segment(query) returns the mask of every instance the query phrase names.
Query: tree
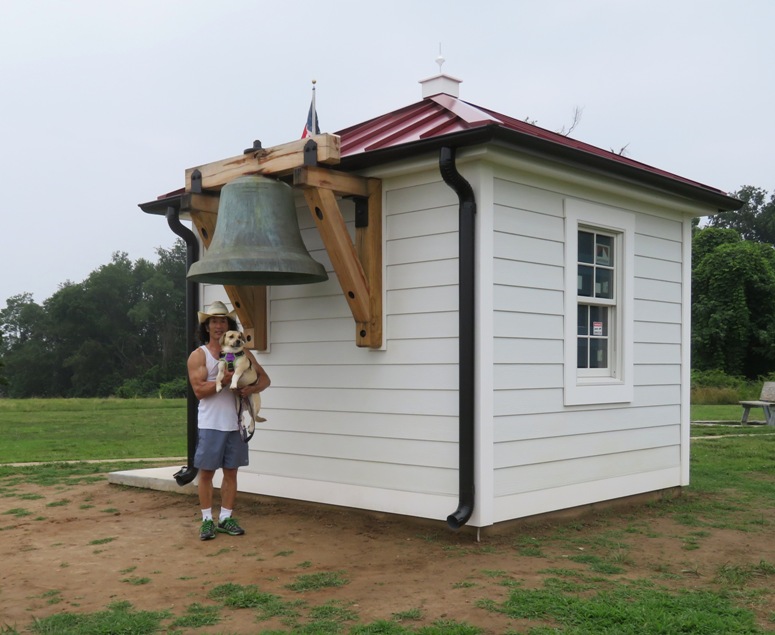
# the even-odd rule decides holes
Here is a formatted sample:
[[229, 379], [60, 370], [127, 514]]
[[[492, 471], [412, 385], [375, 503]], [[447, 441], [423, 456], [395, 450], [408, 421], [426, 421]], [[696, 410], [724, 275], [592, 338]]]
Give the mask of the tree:
[[719, 369], [731, 375], [743, 375], [754, 378], [772, 371], [775, 366], [775, 330], [771, 328], [775, 317], [775, 252], [771, 245], [741, 240], [736, 231], [710, 227], [698, 232], [693, 239], [694, 263], [692, 281], [692, 366], [699, 370]]
[[98, 268], [81, 283], [66, 282], [40, 306], [33, 301], [31, 294], [20, 294], [9, 299], [5, 309], [0, 310], [0, 351], [9, 383], [0, 389], [4, 395], [15, 397], [45, 396], [82, 397], [115, 395], [124, 384], [140, 387], [143, 394], [158, 391], [160, 384], [185, 375], [185, 244], [179, 239], [171, 250], [158, 249], [159, 262], [155, 264], [142, 259], [132, 263], [125, 252], [114, 252], [111, 262]]
[[710, 217], [708, 223], [710, 227], [735, 229], [744, 240], [775, 244], [775, 193], [768, 195], [764, 189], [746, 185], [731, 195], [745, 202], [740, 210], [723, 212]]

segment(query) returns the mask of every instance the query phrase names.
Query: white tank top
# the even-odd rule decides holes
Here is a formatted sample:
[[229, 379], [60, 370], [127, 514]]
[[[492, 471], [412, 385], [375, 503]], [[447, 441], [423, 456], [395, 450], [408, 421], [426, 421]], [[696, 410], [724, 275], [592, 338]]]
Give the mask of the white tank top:
[[[198, 429], [212, 429], [224, 431], [239, 431], [237, 415], [237, 404], [236, 399], [229, 387], [225, 385], [222, 391], [199, 401], [198, 412]], [[207, 381], [215, 381], [218, 373], [218, 361], [203, 344], [200, 348], [204, 351], [207, 371]]]

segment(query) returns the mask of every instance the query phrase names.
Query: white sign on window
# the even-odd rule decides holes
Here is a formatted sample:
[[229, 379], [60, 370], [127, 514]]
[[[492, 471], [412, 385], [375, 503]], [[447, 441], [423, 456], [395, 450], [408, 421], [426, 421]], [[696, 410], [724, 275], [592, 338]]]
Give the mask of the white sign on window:
[[603, 334], [603, 323], [601, 322], [593, 322], [593, 336], [602, 336]]

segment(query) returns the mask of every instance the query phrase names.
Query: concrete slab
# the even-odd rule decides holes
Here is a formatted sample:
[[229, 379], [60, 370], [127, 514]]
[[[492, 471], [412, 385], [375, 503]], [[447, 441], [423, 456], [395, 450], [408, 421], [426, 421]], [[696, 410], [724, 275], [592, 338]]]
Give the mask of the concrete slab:
[[[198, 477], [192, 482], [180, 487], [174, 479], [174, 475], [180, 468], [180, 464], [175, 466], [150, 468], [112, 472], [108, 474], [108, 481], [113, 484], [164, 491], [192, 494], [197, 494]], [[219, 488], [221, 484], [221, 472], [217, 471], [213, 479], [214, 487]]]

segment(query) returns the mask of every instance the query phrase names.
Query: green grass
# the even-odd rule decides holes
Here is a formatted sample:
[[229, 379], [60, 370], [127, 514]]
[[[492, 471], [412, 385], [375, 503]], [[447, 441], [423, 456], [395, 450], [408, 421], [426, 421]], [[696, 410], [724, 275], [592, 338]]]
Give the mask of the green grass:
[[186, 455], [186, 403], [184, 399], [0, 399], [0, 463], [104, 459], [147, 458]]
[[57, 613], [45, 618], [35, 620], [32, 627], [32, 632], [42, 635], [83, 635], [115, 633], [138, 634], [149, 634], [157, 632], [161, 625], [162, 620], [170, 615], [166, 612], [135, 611], [129, 602], [121, 601], [110, 605], [107, 610], [89, 614], [67, 613]]
[[[692, 404], [690, 408], [690, 415], [691, 421], [721, 421], [735, 423], [740, 423], [744, 409], [738, 404], [714, 405]], [[764, 417], [762, 409], [752, 408], [749, 414], [749, 421], [764, 421]]]

